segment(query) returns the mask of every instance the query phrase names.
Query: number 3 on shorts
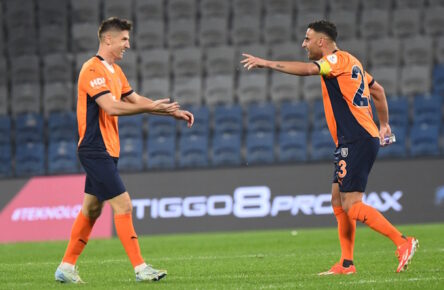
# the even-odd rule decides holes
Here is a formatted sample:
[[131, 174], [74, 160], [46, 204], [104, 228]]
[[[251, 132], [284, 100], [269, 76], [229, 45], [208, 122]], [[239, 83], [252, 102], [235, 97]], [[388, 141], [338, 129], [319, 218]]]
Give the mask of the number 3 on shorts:
[[340, 160], [338, 164], [339, 165], [338, 176], [338, 177], [342, 179], [343, 178], [346, 176], [347, 172], [346, 168], [347, 164], [345, 160]]

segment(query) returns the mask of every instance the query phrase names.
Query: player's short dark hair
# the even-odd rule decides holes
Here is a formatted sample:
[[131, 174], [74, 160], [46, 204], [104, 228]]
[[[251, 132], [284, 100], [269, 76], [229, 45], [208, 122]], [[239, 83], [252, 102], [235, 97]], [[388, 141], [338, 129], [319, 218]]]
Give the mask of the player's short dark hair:
[[106, 32], [113, 30], [122, 31], [130, 31], [132, 28], [132, 22], [128, 20], [124, 19], [120, 19], [116, 17], [111, 17], [101, 22], [99, 27], [98, 34], [99, 39], [101, 39], [102, 35]]
[[336, 26], [334, 23], [324, 20], [319, 20], [321, 21], [316, 21], [309, 24], [308, 27], [309, 28], [317, 32], [323, 33], [325, 34], [334, 41], [336, 41], [338, 34]]

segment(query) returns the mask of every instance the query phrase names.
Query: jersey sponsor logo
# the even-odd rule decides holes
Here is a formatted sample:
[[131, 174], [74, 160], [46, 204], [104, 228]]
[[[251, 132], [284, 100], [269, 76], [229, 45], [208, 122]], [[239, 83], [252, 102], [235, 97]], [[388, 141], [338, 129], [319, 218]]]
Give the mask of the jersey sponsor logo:
[[[153, 219], [167, 219], [184, 217], [188, 218], [210, 216], [227, 216], [231, 215], [237, 218], [250, 218], [275, 217], [282, 213], [286, 213], [293, 216], [300, 215], [321, 215], [332, 214], [331, 197], [331, 193], [317, 194], [287, 195], [279, 195], [272, 197], [270, 188], [266, 186], [251, 186], [247, 187], [239, 187], [234, 190], [233, 195], [188, 196], [182, 197], [167, 197], [156, 199], [133, 199], [132, 202], [137, 220], [144, 220], [147, 214]], [[392, 194], [385, 192], [378, 193], [374, 192], [364, 195], [363, 201], [382, 212], [392, 209], [398, 212], [402, 210], [402, 206], [399, 201], [402, 196], [402, 191], [397, 191]]]
[[90, 81], [90, 86], [93, 88], [97, 88], [105, 85], [105, 78], [103, 77], [98, 77], [100, 78], [96, 78]]
[[337, 56], [334, 54], [330, 54], [332, 55], [329, 55], [326, 57], [329, 62], [333, 64], [336, 64], [338, 59], [337, 60]]

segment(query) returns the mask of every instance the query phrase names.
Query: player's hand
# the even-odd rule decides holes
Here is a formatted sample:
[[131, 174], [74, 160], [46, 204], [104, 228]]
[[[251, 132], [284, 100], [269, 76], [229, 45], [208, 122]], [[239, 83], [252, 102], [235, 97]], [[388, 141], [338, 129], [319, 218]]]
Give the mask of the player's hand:
[[246, 68], [249, 70], [252, 68], [262, 68], [267, 66], [267, 61], [264, 59], [253, 56], [252, 55], [243, 53], [242, 56], [244, 56], [246, 58], [240, 61], [244, 66]]
[[173, 112], [172, 116], [179, 120], [183, 120], [187, 121], [187, 124], [188, 128], [192, 127], [192, 126], [194, 122], [194, 117], [192, 113], [188, 111], [180, 110], [176, 110], [178, 111]]
[[153, 101], [152, 106], [152, 112], [160, 113], [164, 113], [171, 114], [178, 110], [179, 110], [180, 107], [178, 103], [177, 102], [173, 102], [171, 103], [169, 98], [163, 98], [165, 99], [161, 99]]
[[389, 136], [393, 133], [391, 133], [391, 129], [388, 123], [386, 124], [381, 124], [380, 127], [379, 132], [380, 142], [381, 146], [386, 146], [383, 143], [384, 138]]

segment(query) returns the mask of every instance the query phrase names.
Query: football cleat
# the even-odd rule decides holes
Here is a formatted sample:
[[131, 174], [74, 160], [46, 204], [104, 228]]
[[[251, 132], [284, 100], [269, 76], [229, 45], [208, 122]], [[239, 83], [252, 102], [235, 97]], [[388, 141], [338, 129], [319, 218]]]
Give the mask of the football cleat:
[[354, 265], [350, 265], [349, 267], [343, 267], [339, 262], [334, 265], [333, 265], [331, 269], [327, 271], [319, 273], [318, 275], [322, 276], [325, 275], [347, 275], [354, 274], [356, 273], [356, 269]]
[[395, 253], [398, 259], [399, 263], [396, 272], [399, 273], [404, 271], [408, 269], [408, 265], [411, 261], [416, 251], [419, 246], [419, 241], [413, 237], [408, 237], [406, 242], [399, 246], [398, 247]]
[[136, 273], [136, 280], [137, 282], [148, 281], [158, 281], [163, 278], [167, 275], [167, 271], [165, 270], [159, 270], [155, 269], [150, 265], [148, 265], [140, 271]]
[[80, 284], [85, 283], [80, 277], [77, 269], [75, 267], [73, 270], [67, 269], [61, 268], [63, 267], [58, 267], [55, 273], [55, 280], [62, 283], [69, 283]]

